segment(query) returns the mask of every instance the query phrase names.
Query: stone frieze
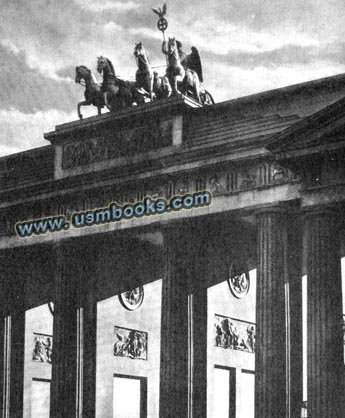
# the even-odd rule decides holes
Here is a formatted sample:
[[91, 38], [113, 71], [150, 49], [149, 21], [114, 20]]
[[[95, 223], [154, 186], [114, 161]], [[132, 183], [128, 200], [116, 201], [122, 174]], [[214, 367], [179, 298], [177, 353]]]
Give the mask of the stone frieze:
[[165, 120], [161, 121], [150, 121], [145, 124], [139, 126], [123, 129], [116, 131], [114, 130], [103, 133], [99, 136], [82, 140], [70, 142], [63, 145], [62, 154], [62, 169], [66, 170], [73, 168], [124, 156], [129, 156], [134, 154], [151, 150], [170, 145], [172, 140], [172, 124], [171, 120]]

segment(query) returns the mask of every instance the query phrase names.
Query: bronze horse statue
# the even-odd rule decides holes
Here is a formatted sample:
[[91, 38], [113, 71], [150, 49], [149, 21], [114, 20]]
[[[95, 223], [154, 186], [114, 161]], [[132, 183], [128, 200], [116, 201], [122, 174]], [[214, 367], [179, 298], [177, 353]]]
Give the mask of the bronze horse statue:
[[154, 73], [149, 61], [147, 53], [141, 42], [135, 44], [134, 54], [138, 68], [136, 72], [136, 87], [139, 91], [142, 90], [144, 95], [149, 97], [152, 102], [153, 96]]
[[[85, 90], [84, 95], [86, 100], [78, 103], [78, 115], [81, 120], [83, 117], [80, 110], [81, 106], [85, 106], [92, 105], [96, 106], [98, 110], [98, 115], [101, 115], [101, 110], [105, 105], [102, 92], [101, 87], [98, 83], [93, 73], [85, 66], [81, 65], [76, 67], [76, 71], [75, 82], [85, 86]], [[81, 84], [83, 79], [85, 84]]]
[[134, 83], [117, 78], [115, 72], [113, 65], [109, 59], [101, 56], [97, 59], [97, 70], [103, 77], [102, 89], [105, 104], [110, 111], [115, 111], [126, 107], [130, 107], [135, 101], [138, 105], [144, 103], [144, 97], [138, 92]]

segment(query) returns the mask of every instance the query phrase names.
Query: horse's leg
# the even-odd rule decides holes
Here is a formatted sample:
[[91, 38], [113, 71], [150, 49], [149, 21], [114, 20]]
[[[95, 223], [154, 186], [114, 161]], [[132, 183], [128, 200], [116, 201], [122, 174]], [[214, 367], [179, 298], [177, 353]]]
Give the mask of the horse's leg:
[[194, 88], [196, 97], [198, 101], [198, 103], [201, 103], [201, 99], [200, 94], [201, 93], [200, 84], [199, 78], [195, 76], [194, 79]]
[[[178, 89], [178, 83], [179, 81], [182, 85], [183, 83], [183, 78], [179, 75], [177, 76], [175, 76], [174, 79], [173, 90], [175, 95], [180, 96], [184, 93]], [[182, 87], [183, 89], [183, 86]]]
[[153, 75], [150, 80], [150, 91], [149, 89], [150, 96], [150, 100], [153, 101], [154, 99], [154, 94], [153, 81], [154, 83]]
[[179, 77], [172, 74], [170, 74], [169, 77], [168, 77], [172, 92], [172, 94], [177, 95], [179, 94], [177, 87], [177, 78]]
[[141, 105], [145, 104], [145, 97], [142, 93], [141, 95], [137, 90], [135, 90], [133, 96], [134, 101], [136, 102], [138, 106]]
[[152, 102], [154, 99], [154, 75], [152, 71], [148, 73], [149, 81], [149, 87], [148, 91], [150, 96], [150, 101]]
[[80, 110], [81, 106], [89, 105], [90, 104], [86, 99], [85, 101], [79, 102], [77, 107], [78, 111], [78, 115], [81, 120], [83, 117], [83, 115], [82, 115]]
[[108, 109], [109, 110], [111, 111], [112, 110], [112, 106], [109, 104], [108, 99], [108, 92], [104, 92], [104, 101], [105, 105]]
[[164, 86], [164, 93], [166, 97], [170, 97], [172, 93], [172, 87], [171, 83], [169, 79], [167, 79], [167, 83]]

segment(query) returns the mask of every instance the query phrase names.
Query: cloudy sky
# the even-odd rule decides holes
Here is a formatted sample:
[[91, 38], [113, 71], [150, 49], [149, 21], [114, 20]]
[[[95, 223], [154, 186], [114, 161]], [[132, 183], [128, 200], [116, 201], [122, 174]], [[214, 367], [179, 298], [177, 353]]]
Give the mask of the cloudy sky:
[[[54, 129], [54, 125], [77, 119], [76, 103], [83, 99], [83, 87], [74, 83], [75, 66], [83, 64], [96, 73], [96, 57], [101, 54], [111, 59], [119, 76], [125, 79], [134, 79], [136, 68], [133, 53], [134, 42], [142, 41], [149, 53], [151, 63], [162, 73], [165, 59], [161, 52], [162, 34], [156, 28], [157, 17], [150, 8], [161, 6], [164, 0], [27, 0], [0, 0], [0, 78], [0, 156], [44, 145], [43, 133]], [[274, 88], [345, 72], [345, 0], [197, 0], [168, 0], [168, 34], [181, 40], [186, 51], [193, 45], [199, 49], [203, 65], [205, 86], [214, 96], [217, 102]], [[85, 116], [96, 114], [96, 108], [83, 109]]]

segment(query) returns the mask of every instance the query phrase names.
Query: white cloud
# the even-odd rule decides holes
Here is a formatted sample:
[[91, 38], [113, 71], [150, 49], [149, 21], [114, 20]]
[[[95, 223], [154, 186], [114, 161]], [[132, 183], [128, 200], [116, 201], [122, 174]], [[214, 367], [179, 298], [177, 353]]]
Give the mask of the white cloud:
[[197, 21], [193, 26], [193, 30], [187, 31], [184, 24], [180, 24], [174, 25], [176, 29], [175, 34], [178, 38], [198, 47], [198, 49], [221, 55], [225, 55], [231, 52], [242, 52], [255, 54], [272, 51], [288, 45], [303, 47], [310, 47], [321, 46], [322, 42], [314, 34], [298, 31], [295, 27], [283, 26], [279, 28], [265, 31], [257, 31], [243, 25], [226, 23], [214, 18], [208, 18]]
[[123, 31], [123, 27], [121, 25], [114, 23], [116, 22], [110, 21], [104, 25], [104, 30], [105, 34], [110, 35], [108, 34], [113, 34], [113, 32], [119, 32]]
[[345, 70], [344, 66], [336, 66], [331, 63], [326, 63], [315, 63], [303, 65], [298, 65], [282, 66], [270, 68], [259, 66], [252, 69], [247, 69], [220, 64], [208, 64], [205, 69], [210, 76], [205, 83], [205, 88], [215, 95], [215, 100], [219, 102], [252, 94], [258, 93], [264, 91], [287, 86], [325, 77], [341, 73]]
[[0, 156], [6, 155], [42, 146], [49, 144], [43, 137], [44, 133], [54, 130], [55, 125], [78, 119], [76, 112], [70, 113], [54, 110], [30, 114], [26, 114], [14, 109], [10, 110], [0, 110], [0, 124], [1, 128], [0, 135]]
[[151, 29], [147, 27], [141, 27], [137, 28], [130, 28], [128, 31], [129, 34], [134, 35], [142, 35], [149, 38], [162, 40], [162, 35], [159, 31]]
[[18, 54], [20, 53], [20, 49], [9, 39], [2, 39], [0, 42], [0, 44], [10, 51], [17, 55]]
[[95, 12], [100, 12], [106, 10], [110, 10], [114, 9], [118, 12], [126, 12], [137, 9], [142, 6], [140, 4], [133, 1], [121, 2], [117, 1], [105, 0], [75, 0], [76, 4], [84, 9], [89, 10]]
[[20, 54], [21, 52], [25, 53], [25, 61], [28, 67], [33, 70], [38, 70], [41, 74], [50, 78], [57, 81], [69, 81], [71, 78], [61, 77], [56, 73], [59, 69], [64, 67], [65, 63], [62, 57], [58, 58], [56, 55], [54, 60], [47, 59], [48, 57], [43, 58], [34, 46], [28, 44], [23, 49], [23, 44], [20, 49], [14, 42], [6, 38], [2, 40], [1, 39], [0, 44], [8, 50], [16, 55]]

